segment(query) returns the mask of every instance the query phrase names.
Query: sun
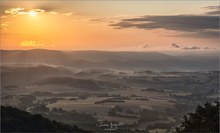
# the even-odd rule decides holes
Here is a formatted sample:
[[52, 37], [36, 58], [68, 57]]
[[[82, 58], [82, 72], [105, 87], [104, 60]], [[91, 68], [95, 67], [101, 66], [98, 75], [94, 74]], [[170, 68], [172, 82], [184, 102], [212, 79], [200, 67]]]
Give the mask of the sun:
[[38, 14], [34, 11], [30, 11], [32, 12], [29, 12], [29, 15], [33, 17], [34, 17]]

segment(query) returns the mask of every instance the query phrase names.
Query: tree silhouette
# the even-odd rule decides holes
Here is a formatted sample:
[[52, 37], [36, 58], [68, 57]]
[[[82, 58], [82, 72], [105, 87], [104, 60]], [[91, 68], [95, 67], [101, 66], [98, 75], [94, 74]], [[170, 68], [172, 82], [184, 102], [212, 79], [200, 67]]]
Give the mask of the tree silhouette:
[[210, 132], [208, 133], [215, 132], [219, 132], [219, 102], [212, 103], [208, 102], [207, 101], [204, 105], [204, 107], [199, 105], [200, 106], [197, 106], [195, 113], [188, 113], [188, 115], [184, 115], [183, 119], [184, 119], [179, 128], [178, 126], [176, 129], [177, 132]]

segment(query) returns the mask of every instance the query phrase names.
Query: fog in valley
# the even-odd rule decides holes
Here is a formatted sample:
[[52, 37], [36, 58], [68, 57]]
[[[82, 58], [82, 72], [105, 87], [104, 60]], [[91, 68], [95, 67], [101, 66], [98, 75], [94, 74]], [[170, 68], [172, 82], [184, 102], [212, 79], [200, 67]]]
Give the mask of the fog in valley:
[[174, 55], [168, 52], [125, 52], [95, 51], [62, 51], [39, 49], [31, 50], [1, 50], [1, 104], [7, 106], [12, 106], [24, 110], [33, 114], [40, 114], [49, 119], [59, 121], [66, 124], [75, 125], [85, 130], [92, 131], [118, 131], [126, 129], [155, 131], [172, 132], [181, 122], [183, 115], [189, 112], [193, 112], [198, 104], [202, 104], [207, 101], [211, 102], [218, 101], [219, 97], [219, 54], [216, 52], [183, 52]]

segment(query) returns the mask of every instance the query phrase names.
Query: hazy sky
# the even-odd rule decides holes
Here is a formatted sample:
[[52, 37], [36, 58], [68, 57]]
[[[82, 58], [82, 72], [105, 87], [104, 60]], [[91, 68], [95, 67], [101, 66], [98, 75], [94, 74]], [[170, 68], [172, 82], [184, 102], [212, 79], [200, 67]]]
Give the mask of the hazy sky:
[[37, 1], [25, 1], [19, 0], [15, 1], [7, 0], [1, 0], [0, 3], [1, 27], [1, 49], [28, 49], [41, 48], [65, 50], [119, 50], [140, 51], [163, 50], [198, 50], [219, 50], [219, 4], [218, 0], [196, 1], [184, 0], [186, 1], [157, 1], [150, 0], [142, 1], [68, 1], [59, 1], [49, 0], [45, 1], [41, 0]]

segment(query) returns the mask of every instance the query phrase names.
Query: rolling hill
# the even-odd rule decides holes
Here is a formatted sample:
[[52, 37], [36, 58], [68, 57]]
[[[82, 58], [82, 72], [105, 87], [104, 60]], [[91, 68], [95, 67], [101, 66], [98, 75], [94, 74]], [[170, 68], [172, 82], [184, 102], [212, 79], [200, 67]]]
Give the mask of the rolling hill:
[[177, 55], [175, 56], [162, 53], [154, 52], [125, 52], [119, 51], [121, 52], [99, 51], [75, 51], [71, 52], [67, 51], [47, 50], [43, 49], [34, 49], [32, 50], [1, 50], [1, 62], [4, 66], [4, 64], [36, 64], [36, 63], [40, 64], [55, 65], [68, 67], [80, 69], [101, 68], [117, 69], [122, 70], [140, 70], [140, 69], [144, 70], [165, 71], [196, 71], [217, 70], [219, 67], [219, 61], [218, 54], [212, 54], [210, 57], [210, 54], [199, 54], [193, 53], [182, 55]]

